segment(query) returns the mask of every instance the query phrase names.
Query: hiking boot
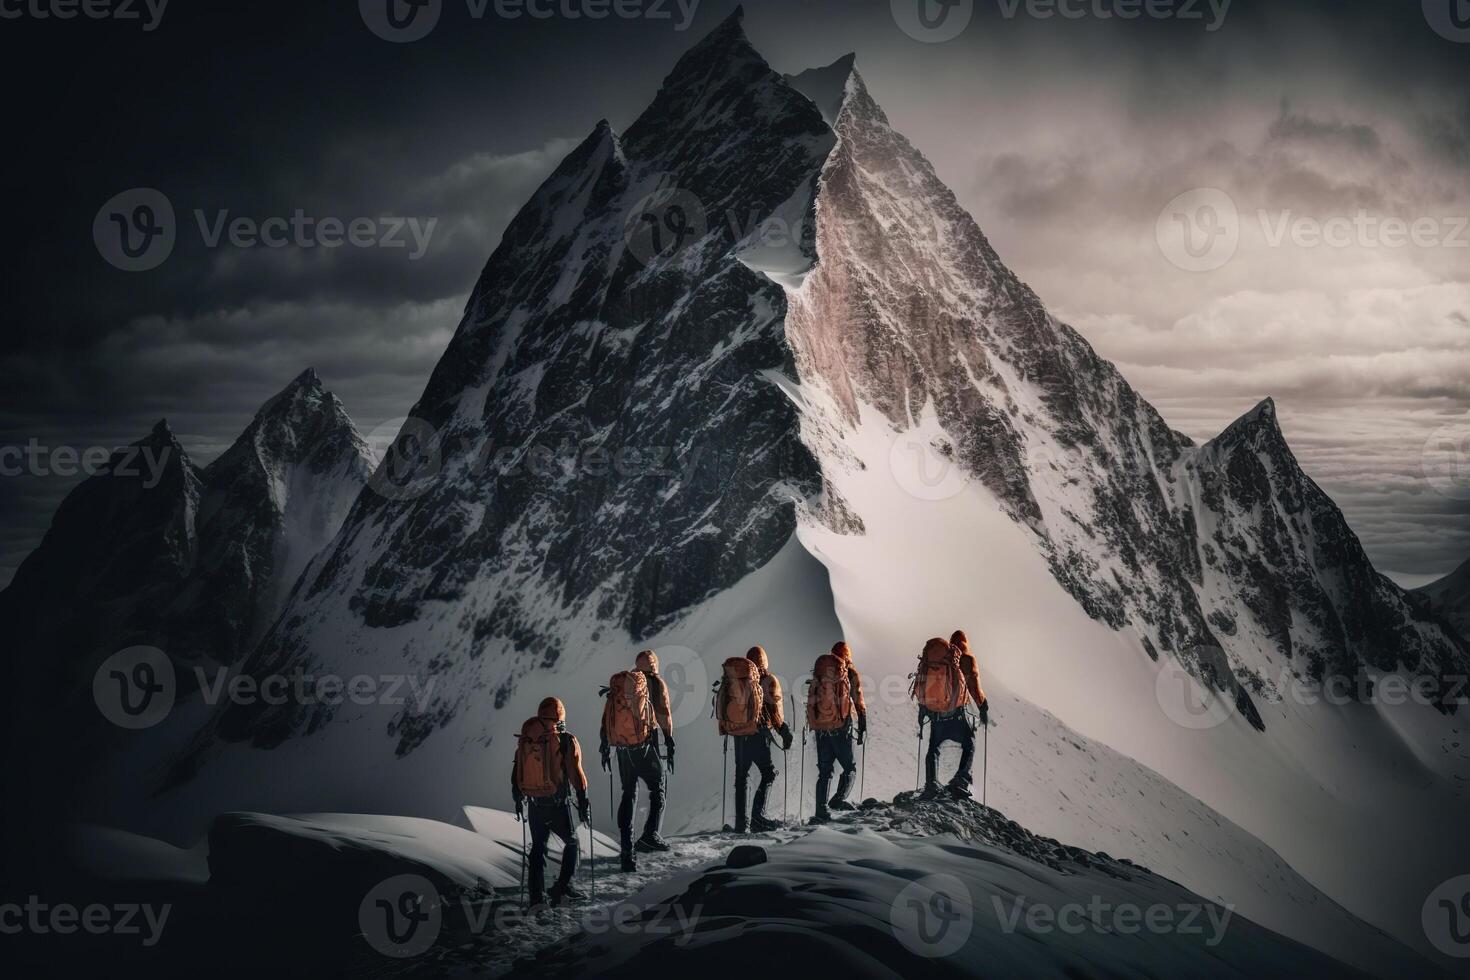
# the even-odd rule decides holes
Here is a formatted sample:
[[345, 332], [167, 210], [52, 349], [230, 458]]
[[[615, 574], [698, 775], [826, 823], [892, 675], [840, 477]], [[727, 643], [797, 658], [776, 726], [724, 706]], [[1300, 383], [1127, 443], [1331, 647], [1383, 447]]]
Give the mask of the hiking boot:
[[938, 798], [941, 794], [942, 790], [937, 782], [931, 782], [926, 784], [918, 798], [922, 800], [932, 800]]
[[951, 783], [946, 786], [946, 791], [951, 798], [958, 800], [969, 800], [973, 799], [972, 795], [968, 786], [956, 783]]
[[636, 850], [644, 852], [666, 852], [671, 850], [669, 843], [658, 834], [645, 834], [636, 841]]
[[762, 816], [752, 818], [750, 825], [753, 832], [758, 833], [764, 833], [772, 831], [779, 828], [781, 824], [775, 821], [770, 820]]
[[638, 870], [635, 856], [631, 850], [620, 855], [620, 871], [630, 873]]
[[835, 798], [828, 803], [829, 810], [844, 811], [852, 811], [858, 808], [854, 804], [844, 799]]
[[830, 813], [825, 809], [820, 809], [807, 821], [811, 825], [817, 825], [831, 823], [831, 818]]
[[558, 905], [568, 901], [578, 901], [586, 899], [586, 894], [581, 892], [573, 883], [562, 884], [558, 883], [551, 887], [548, 893], [553, 903]]

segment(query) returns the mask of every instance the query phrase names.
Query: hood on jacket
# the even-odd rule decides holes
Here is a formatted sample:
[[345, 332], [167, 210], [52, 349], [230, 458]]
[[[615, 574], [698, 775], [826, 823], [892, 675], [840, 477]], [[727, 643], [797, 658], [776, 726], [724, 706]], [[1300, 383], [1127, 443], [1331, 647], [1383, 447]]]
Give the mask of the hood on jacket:
[[927, 641], [924, 647], [924, 656], [929, 656], [932, 652], [941, 651], [947, 655], [957, 651], [955, 645], [941, 637], [933, 637]]
[[636, 655], [635, 662], [635, 666], [638, 670], [657, 674], [659, 662], [656, 653], [652, 650], [643, 650]]
[[554, 722], [564, 722], [566, 718], [565, 706], [557, 697], [547, 697], [541, 702], [536, 716], [543, 720]]
[[851, 650], [848, 644], [844, 641], [838, 641], [831, 649], [832, 654], [846, 661], [850, 661], [852, 656]]
[[949, 642], [953, 645], [957, 647], [963, 652], [967, 652], [970, 647], [969, 641], [966, 633], [962, 630], [956, 630], [951, 636]]
[[751, 648], [747, 651], [746, 658], [755, 663], [761, 672], [764, 673], [768, 671], [768, 659], [766, 651], [761, 646], [757, 645]]

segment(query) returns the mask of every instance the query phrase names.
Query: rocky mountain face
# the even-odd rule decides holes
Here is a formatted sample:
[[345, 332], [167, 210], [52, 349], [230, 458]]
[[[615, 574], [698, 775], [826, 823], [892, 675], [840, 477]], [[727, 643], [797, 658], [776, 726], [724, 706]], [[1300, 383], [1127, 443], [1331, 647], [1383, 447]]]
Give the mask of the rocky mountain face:
[[[472, 291], [462, 322], [376, 480], [249, 667], [260, 674], [391, 641], [397, 657], [457, 686], [424, 717], [406, 717], [395, 727], [404, 753], [459, 712], [502, 703], [519, 675], [566, 666], [569, 621], [588, 620], [635, 638], [647, 636], [705, 597], [718, 593], [769, 561], [792, 537], [798, 507], [820, 492], [818, 467], [799, 437], [795, 407], [767, 375], [792, 372], [782, 289], [740, 260], [759, 220], [793, 201], [806, 200], [834, 137], [815, 106], [773, 72], [744, 39], [737, 16], [681, 58], [647, 111], [621, 136], [603, 122], [568, 156], [514, 220]], [[300, 728], [308, 715], [268, 709], [221, 718], [221, 734], [271, 743]], [[488, 650], [499, 665], [490, 678], [470, 670]], [[470, 698], [464, 688], [484, 684], [492, 689]]]
[[372, 455], [337, 397], [325, 388], [310, 368], [283, 391], [265, 403], [236, 442], [200, 473], [203, 487], [195, 520], [200, 548], [188, 587], [182, 590], [171, 606], [190, 629], [185, 645], [210, 652], [216, 658], [231, 663], [251, 648], [272, 622], [308, 561], [333, 538], [372, 472]]
[[0, 612], [13, 638], [7, 661], [10, 771], [34, 773], [39, 813], [50, 803], [61, 805], [118, 738], [93, 705], [93, 676], [105, 658], [128, 647], [147, 646], [163, 651], [174, 665], [178, 694], [184, 697], [197, 686], [191, 667], [233, 665], [269, 625], [306, 560], [335, 534], [348, 507], [372, 474], [370, 453], [337, 399], [309, 370], [264, 405], [237, 443], [208, 467], [197, 468], [164, 420], [145, 438], [113, 455], [105, 469], [84, 481], [65, 498], [39, 548], [22, 563], [9, 587], [0, 596]]
[[1462, 637], [1470, 637], [1470, 561], [1466, 561], [1445, 577], [1413, 591], [1412, 595], [1422, 602], [1426, 601], [1432, 613], [1441, 617], [1457, 629]]
[[[1285, 442], [1269, 399], [1202, 448], [1174, 431], [1076, 331], [1049, 315], [1035, 294], [1002, 263], [980, 230], [921, 154], [892, 128], [849, 62], [834, 123], [838, 143], [824, 165], [815, 206], [817, 266], [799, 287], [788, 289], [787, 333], [802, 384], [823, 391], [842, 420], [813, 427], [819, 457], [842, 458], [844, 433], [869, 409], [898, 431], [911, 429], [931, 407], [945, 435], [931, 448], [935, 459], [949, 460], [987, 488], [1013, 518], [1031, 531], [1060, 583], [1095, 619], [1136, 632], [1150, 656], [1171, 655], [1201, 680], [1230, 697], [1243, 716], [1263, 728], [1251, 693], [1271, 693], [1261, 675], [1286, 669], [1320, 679], [1326, 671], [1354, 675], [1362, 664], [1386, 671], [1399, 668], [1441, 676], [1470, 663], [1465, 646], [1414, 609], [1399, 589], [1375, 571], [1336, 507], [1300, 469]], [[833, 73], [844, 63], [791, 80], [818, 101], [832, 103]]]
[[[744, 38], [738, 13], [682, 57], [645, 113], [621, 136], [603, 123], [564, 161], [516, 217], [476, 283], [460, 326], [382, 469], [246, 668], [256, 676], [374, 657], [444, 681], [432, 704], [402, 711], [388, 729], [400, 756], [467, 711], [503, 704], [529, 673], [576, 668], [589, 644], [638, 642], [771, 560], [803, 518], [858, 535], [863, 523], [823, 481], [823, 461], [844, 458], [844, 431], [870, 411], [901, 432], [931, 410], [945, 434], [932, 449], [983, 485], [1034, 538], [1058, 582], [1095, 619], [1136, 634], [1151, 658], [1170, 657], [1227, 697], [1256, 728], [1265, 727], [1254, 701], [1278, 669], [1314, 676], [1369, 667], [1445, 673], [1470, 661], [1466, 649], [1374, 571], [1334, 505], [1295, 464], [1267, 401], [1202, 448], [1172, 430], [1121, 375], [1007, 268], [925, 158], [890, 126], [849, 59], [793, 77], [777, 76]], [[195, 750], [187, 771], [220, 740], [274, 745], [333, 716], [329, 706], [252, 706], [221, 712]], [[795, 388], [824, 395], [831, 410], [813, 423], [811, 401], [787, 396]]]
[[98, 656], [138, 643], [159, 647], [177, 661], [232, 663], [263, 634], [307, 560], [335, 534], [348, 507], [371, 475], [371, 454], [338, 400], [309, 369], [263, 406], [238, 440], [207, 468], [197, 468], [164, 420], [144, 439], [113, 456], [106, 470], [84, 481], [62, 503], [42, 544], [21, 566], [0, 599], [7, 618], [36, 649], [45, 649], [58, 683], [68, 674], [87, 681]]

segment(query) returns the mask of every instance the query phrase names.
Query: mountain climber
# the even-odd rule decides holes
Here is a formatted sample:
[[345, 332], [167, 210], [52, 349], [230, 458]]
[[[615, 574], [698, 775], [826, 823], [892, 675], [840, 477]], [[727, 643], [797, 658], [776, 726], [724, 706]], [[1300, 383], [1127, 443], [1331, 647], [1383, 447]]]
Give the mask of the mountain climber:
[[[548, 697], [541, 702], [536, 716], [523, 724], [512, 769], [511, 786], [517, 819], [528, 819], [530, 832], [529, 879], [530, 906], [534, 909], [543, 905], [544, 871], [550, 834], [554, 833], [564, 841], [560, 874], [548, 893], [554, 903], [586, 897], [572, 884], [579, 858], [577, 827], [590, 822], [590, 804], [587, 794], [588, 784], [577, 739], [566, 731], [564, 706], [558, 698]], [[569, 795], [575, 792], [578, 824], [574, 824]]]
[[[734, 786], [736, 814], [733, 831], [744, 834], [749, 829], [747, 799], [749, 769], [754, 764], [762, 777], [757, 793], [757, 814], [768, 829], [762, 810], [767, 789], [777, 774], [771, 760], [768, 743], [771, 719], [780, 717], [780, 706], [767, 704], [767, 692], [773, 690], [779, 694], [779, 684], [774, 689], [769, 686], [776, 680], [763, 670], [764, 652], [760, 647], [753, 647], [746, 656], [726, 658], [714, 701], [714, 711], [720, 734], [735, 744], [736, 766]], [[784, 728], [787, 735], [789, 746], [789, 728]]]
[[767, 652], [758, 644], [747, 652], [746, 657], [758, 670], [762, 696], [758, 729], [754, 734], [736, 737], [736, 831], [745, 829], [745, 801], [749, 769], [753, 764], [761, 775], [751, 804], [749, 829], [758, 833], [769, 831], [779, 826], [764, 815], [769, 790], [779, 772], [773, 765], [770, 747], [775, 735], [779, 733], [783, 752], [791, 747], [793, 735], [784, 717], [782, 688], [778, 679], [769, 671]]
[[[635, 850], [647, 852], [667, 851], [671, 848], [660, 833], [665, 802], [666, 778], [660, 752], [660, 729], [666, 746], [669, 770], [673, 772], [675, 751], [668, 687], [658, 672], [658, 657], [653, 650], [643, 650], [636, 656], [635, 669], [615, 675], [610, 679], [600, 732], [600, 753], [602, 768], [611, 772], [610, 747], [616, 748], [621, 797], [617, 818], [620, 835], [621, 869], [626, 872], [637, 871]], [[632, 838], [632, 824], [639, 781], [648, 787], [649, 809], [642, 834], [635, 843]]]
[[[846, 642], [838, 641], [830, 651], [817, 659], [808, 689], [807, 721], [816, 738], [818, 774], [816, 788], [816, 805], [812, 823], [824, 823], [830, 820], [830, 810], [851, 810], [855, 807], [847, 799], [856, 771], [853, 748], [853, 714], [857, 721], [857, 744], [862, 746], [866, 735], [866, 708], [859, 675], [852, 663], [851, 649]], [[834, 766], [840, 764], [842, 771], [836, 790], [830, 799], [826, 796]]]
[[930, 725], [930, 736], [925, 762], [925, 785], [921, 798], [933, 799], [942, 793], [935, 775], [940, 748], [947, 741], [957, 741], [962, 749], [958, 770], [946, 787], [950, 796], [969, 799], [974, 755], [974, 730], [966, 708], [973, 700], [981, 722], [988, 725], [988, 702], [980, 683], [977, 664], [965, 632], [956, 629], [949, 642], [938, 636], [927, 641], [921, 654], [912, 689], [912, 695], [919, 704], [919, 723], [921, 732], [926, 720]]

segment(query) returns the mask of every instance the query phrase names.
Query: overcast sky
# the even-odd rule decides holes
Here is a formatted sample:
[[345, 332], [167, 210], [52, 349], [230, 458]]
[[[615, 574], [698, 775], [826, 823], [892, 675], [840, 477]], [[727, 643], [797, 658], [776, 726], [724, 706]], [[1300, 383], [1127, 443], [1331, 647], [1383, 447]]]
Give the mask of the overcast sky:
[[[1104, 17], [1128, 0], [1069, 0], [1077, 18], [1041, 17], [1036, 0], [962, 0], [932, 32], [916, 25], [917, 0], [750, 0], [745, 29], [777, 70], [796, 71], [857, 51], [859, 69], [896, 126], [929, 156], [1009, 264], [1128, 377], [1175, 427], [1203, 441], [1267, 395], [1276, 397], [1286, 435], [1308, 472], [1339, 501], [1378, 566], [1417, 583], [1470, 557], [1470, 30], [1456, 31], [1442, 0], [1188, 0], [1195, 17]], [[470, 286], [510, 217], [563, 155], [605, 117], [620, 129], [638, 115], [680, 53], [734, 8], [724, 1], [630, 0], [625, 6], [668, 16], [573, 18], [587, 0], [541, 0], [553, 17], [508, 19], [467, 0], [441, 0], [438, 22], [422, 40], [392, 44], [373, 34], [354, 0], [291, 6], [172, 0], [150, 30], [144, 21], [37, 18], [0, 19], [0, 78], [6, 85], [10, 207], [0, 443], [84, 448], [133, 442], [165, 415], [197, 461], [208, 462], [238, 434], [258, 405], [310, 364], [368, 433], [409, 409], [456, 325]], [[373, 219], [375, 236], [390, 232], [384, 216], [436, 221], [424, 252], [405, 228], [402, 247], [250, 247], [207, 239], [220, 220], [290, 218], [299, 210], [308, 218]], [[106, 201], [133, 188], [157, 188], [176, 212], [177, 242], [162, 265], [136, 273], [109, 266], [94, 243], [93, 221]], [[32, 473], [0, 477], [0, 583], [38, 540], [74, 477]]]

